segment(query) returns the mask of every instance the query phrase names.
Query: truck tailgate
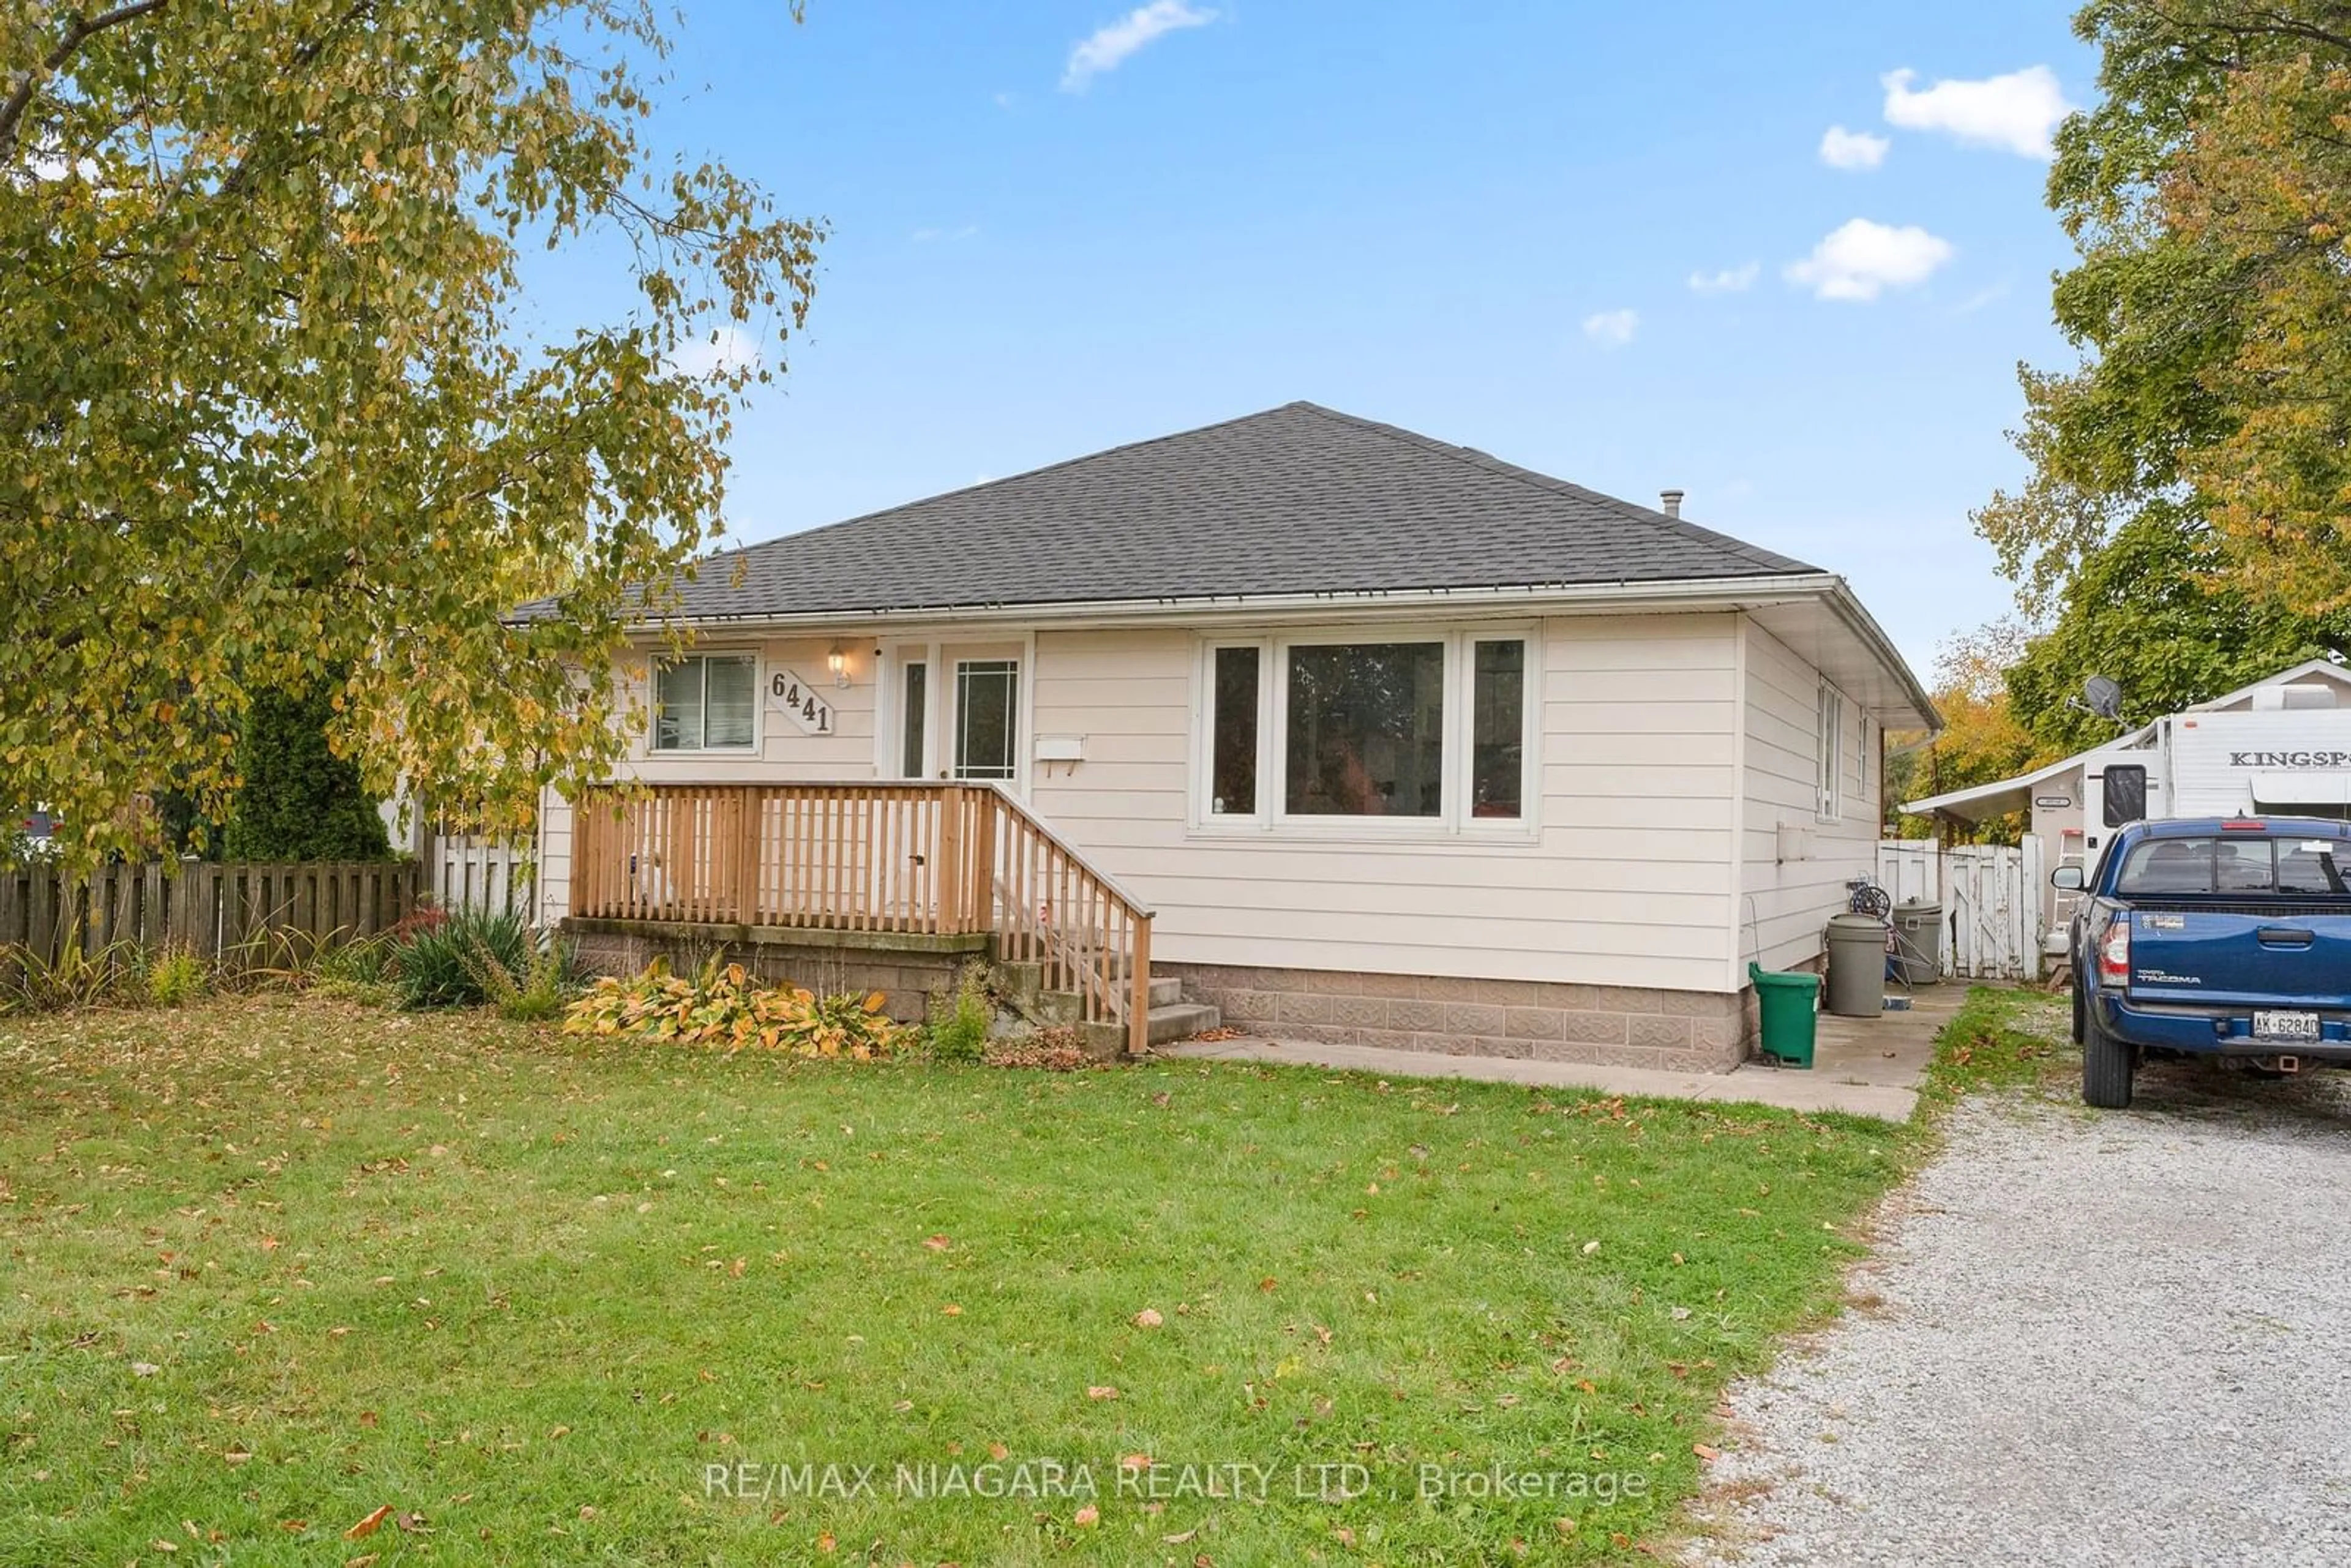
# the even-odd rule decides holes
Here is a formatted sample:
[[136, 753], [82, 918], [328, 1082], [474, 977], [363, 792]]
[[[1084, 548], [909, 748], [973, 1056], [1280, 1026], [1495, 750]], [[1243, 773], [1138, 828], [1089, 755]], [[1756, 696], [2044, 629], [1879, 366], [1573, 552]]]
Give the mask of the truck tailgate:
[[2351, 907], [2339, 904], [2296, 905], [2281, 901], [2275, 907], [2135, 909], [2124, 916], [2131, 922], [2129, 996], [2135, 1000], [2230, 1007], [2281, 1006], [2326, 1009], [2351, 1009]]

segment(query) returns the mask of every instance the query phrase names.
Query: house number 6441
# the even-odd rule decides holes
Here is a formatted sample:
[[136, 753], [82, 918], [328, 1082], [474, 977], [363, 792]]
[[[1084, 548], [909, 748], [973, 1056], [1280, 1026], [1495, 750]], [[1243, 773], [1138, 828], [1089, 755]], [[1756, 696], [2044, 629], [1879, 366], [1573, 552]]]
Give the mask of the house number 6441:
[[819, 696], [810, 684], [792, 671], [780, 669], [773, 674], [770, 684], [771, 696], [777, 707], [804, 733], [813, 735], [830, 735], [834, 733], [834, 712], [831, 706]]

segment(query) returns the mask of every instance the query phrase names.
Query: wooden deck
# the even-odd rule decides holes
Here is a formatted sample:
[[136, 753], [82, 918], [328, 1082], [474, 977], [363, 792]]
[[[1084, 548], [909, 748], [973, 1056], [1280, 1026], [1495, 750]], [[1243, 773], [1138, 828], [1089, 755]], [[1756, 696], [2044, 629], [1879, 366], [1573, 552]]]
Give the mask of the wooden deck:
[[583, 918], [945, 936], [986, 935], [999, 960], [1040, 966], [1046, 988], [1079, 997], [1082, 1022], [1123, 1026], [1133, 1051], [1143, 1049], [1148, 1024], [1152, 912], [993, 784], [908, 782], [770, 785], [627, 785], [593, 791], [576, 803], [570, 913]]

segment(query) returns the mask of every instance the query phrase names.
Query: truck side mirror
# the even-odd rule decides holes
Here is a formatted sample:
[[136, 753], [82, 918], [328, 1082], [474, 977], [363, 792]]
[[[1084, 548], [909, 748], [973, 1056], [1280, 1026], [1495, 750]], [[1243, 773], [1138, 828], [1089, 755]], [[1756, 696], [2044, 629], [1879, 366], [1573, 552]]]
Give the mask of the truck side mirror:
[[2084, 890], [2085, 886], [2085, 870], [2077, 864], [2065, 864], [2058, 867], [2050, 873], [2050, 884], [2058, 891], [2077, 892]]

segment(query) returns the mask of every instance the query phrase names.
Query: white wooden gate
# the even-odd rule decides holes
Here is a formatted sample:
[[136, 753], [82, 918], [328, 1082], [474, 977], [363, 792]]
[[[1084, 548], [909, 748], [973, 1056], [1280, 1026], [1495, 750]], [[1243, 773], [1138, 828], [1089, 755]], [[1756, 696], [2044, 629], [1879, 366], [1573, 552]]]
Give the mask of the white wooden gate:
[[427, 832], [421, 857], [426, 865], [430, 891], [435, 904], [444, 909], [474, 908], [495, 913], [518, 913], [531, 916], [531, 873], [526, 846], [472, 835]]
[[1877, 852], [1877, 881], [1896, 904], [1930, 900], [1942, 905], [1941, 969], [1949, 977], [2038, 980], [2041, 964], [2039, 923], [2045, 871], [2042, 844], [2030, 838], [2019, 846], [1973, 845], [1943, 846], [1926, 840], [1881, 840]]

